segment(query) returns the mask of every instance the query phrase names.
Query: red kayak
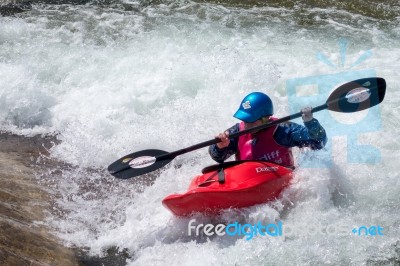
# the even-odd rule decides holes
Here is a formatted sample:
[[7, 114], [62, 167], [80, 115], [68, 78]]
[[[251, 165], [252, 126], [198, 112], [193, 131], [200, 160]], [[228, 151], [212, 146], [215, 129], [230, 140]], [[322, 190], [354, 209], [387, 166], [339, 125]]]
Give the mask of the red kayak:
[[272, 163], [260, 161], [235, 161], [222, 164], [210, 166], [202, 170], [203, 174], [195, 177], [192, 181], [186, 193], [182, 194], [172, 194], [163, 199], [162, 203], [168, 209], [177, 216], [187, 216], [194, 212], [199, 212], [208, 215], [213, 215], [217, 214], [223, 209], [247, 207], [267, 202], [277, 198], [280, 193], [290, 182], [293, 176], [292, 169], [288, 168]]

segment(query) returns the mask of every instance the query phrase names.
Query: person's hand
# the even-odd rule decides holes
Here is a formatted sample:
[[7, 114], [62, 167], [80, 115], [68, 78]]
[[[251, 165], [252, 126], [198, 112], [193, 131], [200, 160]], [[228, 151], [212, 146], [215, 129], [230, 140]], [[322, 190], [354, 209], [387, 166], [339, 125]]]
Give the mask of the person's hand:
[[217, 136], [215, 137], [221, 140], [222, 141], [216, 144], [219, 149], [221, 149], [225, 148], [229, 145], [230, 141], [229, 136], [229, 132], [225, 131], [227, 132], [221, 133]]
[[308, 122], [312, 120], [313, 118], [312, 111], [312, 107], [310, 106], [306, 107], [305, 107], [301, 109], [302, 114], [302, 118], [304, 122]]

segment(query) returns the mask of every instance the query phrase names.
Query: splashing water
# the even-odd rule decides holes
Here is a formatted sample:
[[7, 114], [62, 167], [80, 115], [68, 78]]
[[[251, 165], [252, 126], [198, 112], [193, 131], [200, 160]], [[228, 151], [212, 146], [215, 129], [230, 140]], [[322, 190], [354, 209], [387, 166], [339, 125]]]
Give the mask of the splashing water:
[[[394, 93], [400, 85], [398, 73], [400, 66], [399, 15], [379, 18], [345, 9], [266, 5], [247, 7], [185, 1], [169, 1], [154, 3], [116, 1], [107, 5], [34, 5], [32, 10], [14, 17], [0, 17], [0, 129], [22, 135], [55, 134], [61, 142], [51, 149], [51, 157], [69, 165], [60, 165], [57, 172], [50, 170], [39, 176], [53, 193], [56, 211], [47, 220], [67, 244], [88, 248], [92, 254], [101, 255], [111, 246], [127, 250], [129, 265], [214, 265], [315, 264], [362, 264], [399, 261], [399, 174], [397, 167], [399, 145], [396, 140], [399, 124], [398, 96]], [[388, 82], [387, 96], [380, 108], [381, 117], [372, 119], [370, 123], [382, 122], [382, 130], [358, 135], [360, 143], [372, 145], [380, 151], [381, 161], [373, 164], [352, 164], [347, 161], [347, 135], [330, 137], [331, 148], [317, 152], [301, 151], [296, 154], [299, 166], [305, 161], [323, 162], [332, 154], [333, 166], [317, 168], [299, 167], [292, 185], [274, 202], [240, 210], [229, 210], [213, 219], [196, 215], [197, 222], [217, 224], [237, 221], [248, 223], [283, 221], [284, 227], [299, 228], [315, 225], [348, 226], [348, 236], [295, 235], [277, 238], [256, 237], [250, 241], [240, 237], [196, 237], [187, 235], [188, 219], [174, 218], [161, 204], [162, 198], [174, 192], [184, 192], [192, 178], [205, 166], [213, 163], [204, 149], [178, 157], [162, 171], [138, 180], [114, 180], [105, 170], [109, 163], [126, 154], [143, 149], [154, 148], [173, 151], [208, 139], [236, 122], [232, 115], [243, 96], [252, 91], [263, 91], [269, 94], [275, 103], [277, 116], [287, 115], [289, 103], [284, 81], [291, 78], [328, 74], [365, 68], [373, 69]], [[354, 236], [350, 230], [361, 225], [381, 225], [385, 231], [382, 237]], [[315, 114], [330, 134], [335, 131], [335, 126], [324, 123], [323, 115]], [[338, 118], [344, 123], [354, 124], [354, 116], [347, 114]], [[394, 6], [390, 12], [399, 12]]]

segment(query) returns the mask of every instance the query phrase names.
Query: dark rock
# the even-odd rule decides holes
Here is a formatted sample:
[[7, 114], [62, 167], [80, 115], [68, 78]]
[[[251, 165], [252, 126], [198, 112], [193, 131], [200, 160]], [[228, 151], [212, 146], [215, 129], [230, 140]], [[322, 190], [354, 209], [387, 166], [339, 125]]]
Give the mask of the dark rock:
[[24, 12], [30, 10], [31, 8], [31, 1], [29, 0], [8, 0], [0, 2], [0, 15], [3, 16], [12, 16], [18, 13]]

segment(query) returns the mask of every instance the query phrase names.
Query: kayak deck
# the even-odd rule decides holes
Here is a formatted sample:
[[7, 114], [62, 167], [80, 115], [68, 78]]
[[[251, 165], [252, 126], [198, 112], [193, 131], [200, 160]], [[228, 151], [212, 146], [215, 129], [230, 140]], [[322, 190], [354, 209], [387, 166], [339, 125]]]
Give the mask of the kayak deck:
[[187, 192], [180, 194], [172, 194], [163, 199], [162, 203], [168, 209], [177, 216], [187, 216], [195, 212], [199, 212], [208, 215], [213, 215], [217, 214], [223, 209], [247, 207], [267, 202], [277, 198], [282, 190], [289, 184], [293, 174], [291, 169], [272, 163], [260, 161], [242, 161], [240, 162], [234, 162], [208, 167], [207, 172], [194, 178], [190, 184]]

